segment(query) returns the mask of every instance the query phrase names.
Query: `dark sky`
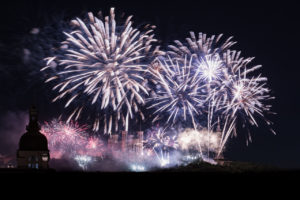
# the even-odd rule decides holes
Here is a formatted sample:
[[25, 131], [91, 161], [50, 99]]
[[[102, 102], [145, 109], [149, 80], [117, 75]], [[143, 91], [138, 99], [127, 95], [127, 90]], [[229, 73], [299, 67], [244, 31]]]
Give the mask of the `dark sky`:
[[43, 88], [34, 88], [40, 83], [30, 79], [35, 76], [24, 69], [18, 56], [22, 51], [22, 46], [32, 28], [37, 27], [42, 28], [56, 20], [69, 20], [76, 16], [80, 16], [87, 11], [96, 11], [103, 10], [106, 14], [111, 6], [116, 7], [116, 11], [124, 11], [127, 15], [132, 14], [137, 22], [148, 22], [157, 25], [156, 34], [162, 45], [170, 44], [174, 39], [184, 40], [190, 30], [212, 34], [224, 33], [225, 37], [234, 36], [234, 40], [239, 43], [234, 48], [242, 51], [244, 56], [256, 57], [253, 64], [262, 64], [261, 74], [269, 78], [268, 85], [276, 99], [272, 102], [273, 110], [277, 115], [269, 116], [270, 120], [274, 122], [274, 128], [278, 134], [274, 137], [265, 126], [253, 130], [253, 143], [246, 147], [243, 136], [233, 139], [227, 149], [226, 156], [230, 159], [257, 162], [292, 168], [300, 168], [300, 133], [298, 128], [299, 118], [299, 73], [299, 40], [299, 18], [296, 4], [284, 1], [278, 3], [270, 2], [239, 1], [241, 2], [217, 1], [186, 0], [178, 1], [124, 1], [93, 1], [89, 0], [75, 1], [35, 1], [31, 0], [21, 1], [10, 0], [0, 2], [0, 81], [1, 85], [0, 92], [0, 115], [2, 119], [0, 131], [4, 129], [5, 118], [8, 112], [21, 112], [27, 109], [32, 101], [36, 101], [41, 111], [42, 118], [46, 119], [53, 114], [52, 106], [42, 99], [49, 99], [48, 91], [43, 97], [35, 97]]

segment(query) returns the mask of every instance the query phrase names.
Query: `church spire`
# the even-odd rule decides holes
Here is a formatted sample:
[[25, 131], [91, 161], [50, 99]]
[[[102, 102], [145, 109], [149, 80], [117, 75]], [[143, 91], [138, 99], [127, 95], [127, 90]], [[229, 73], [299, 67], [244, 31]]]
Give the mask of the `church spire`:
[[35, 106], [32, 106], [29, 111], [29, 123], [26, 128], [26, 130], [30, 133], [38, 133], [38, 132], [40, 129], [40, 127], [38, 123], [38, 114], [37, 110]]

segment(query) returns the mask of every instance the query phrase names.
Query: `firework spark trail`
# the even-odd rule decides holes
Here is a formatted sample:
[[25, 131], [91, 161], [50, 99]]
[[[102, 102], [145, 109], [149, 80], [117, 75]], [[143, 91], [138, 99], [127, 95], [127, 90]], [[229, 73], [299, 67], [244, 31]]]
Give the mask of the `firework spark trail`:
[[220, 55], [236, 43], [236, 42], [231, 41], [232, 37], [228, 38], [224, 43], [220, 44], [220, 40], [222, 36], [222, 34], [218, 35], [219, 36], [212, 35], [211, 37], [207, 37], [207, 35], [203, 33], [199, 33], [197, 39], [194, 32], [190, 32], [190, 38], [186, 38], [187, 44], [188, 45], [185, 45], [181, 42], [179, 40], [175, 40], [175, 45], [169, 45], [169, 49], [171, 49], [167, 52], [172, 56], [176, 58], [178, 60], [183, 60], [183, 59], [186, 55], [193, 56], [191, 55], [196, 55], [196, 57], [199, 63], [204, 59], [206, 55], [211, 55], [220, 54]]
[[[59, 79], [59, 83], [52, 89], [58, 89], [59, 94], [53, 101], [53, 102], [63, 98], [69, 98], [64, 107], [68, 107], [76, 99], [85, 98], [83, 105], [77, 105], [68, 119], [69, 122], [74, 117], [76, 121], [81, 115], [87, 102], [92, 105], [96, 104], [99, 108], [99, 114], [104, 113], [103, 121], [104, 133], [113, 133], [113, 123], [116, 132], [119, 128], [118, 123], [122, 122], [123, 129], [128, 130], [129, 117], [131, 120], [136, 112], [141, 119], [145, 118], [138, 106], [145, 103], [145, 98], [148, 94], [147, 80], [143, 76], [154, 55], [164, 54], [160, 51], [158, 46], [153, 50], [153, 43], [157, 41], [152, 33], [153, 29], [143, 32], [132, 27], [131, 15], [127, 18], [124, 24], [120, 24], [116, 22], [115, 17], [114, 8], [111, 8], [110, 15], [101, 20], [96, 17], [91, 13], [88, 13], [89, 22], [85, 22], [78, 18], [71, 22], [78, 27], [74, 31], [69, 33], [65, 32], [67, 40], [62, 43], [68, 46], [63, 56], [46, 58], [47, 66], [42, 69], [42, 71], [48, 69], [54, 60], [58, 60], [59, 65], [64, 66], [63, 70], [59, 71], [53, 76], [46, 80], [47, 82]], [[93, 130], [98, 131], [100, 127], [100, 117], [96, 117], [94, 121]]]

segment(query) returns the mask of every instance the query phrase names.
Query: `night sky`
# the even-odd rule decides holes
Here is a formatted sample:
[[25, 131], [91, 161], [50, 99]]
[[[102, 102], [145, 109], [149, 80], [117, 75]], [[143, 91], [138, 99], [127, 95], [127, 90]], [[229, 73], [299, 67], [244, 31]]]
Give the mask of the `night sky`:
[[[253, 142], [246, 148], [245, 137], [239, 136], [231, 140], [225, 153], [225, 157], [230, 160], [248, 161], [273, 165], [288, 168], [300, 168], [300, 162], [299, 103], [299, 83], [300, 77], [298, 71], [299, 67], [299, 47], [298, 43], [299, 31], [299, 20], [297, 6], [284, 1], [280, 3], [258, 3], [253, 1], [236, 3], [226, 1], [222, 3], [215, 1], [192, 1], [188, 0], [176, 1], [103, 1], [99, 0], [95, 1], [88, 0], [78, 1], [35, 1], [31, 0], [23, 1], [1, 1], [0, 6], [0, 106], [0, 154], [14, 154], [16, 142], [21, 134], [25, 132], [25, 122], [21, 120], [32, 103], [36, 104], [40, 110], [41, 120], [48, 120], [58, 115], [59, 106], [49, 102], [54, 96], [49, 88], [43, 84], [43, 78], [39, 73], [39, 67], [42, 67], [42, 63], [39, 59], [43, 54], [43, 49], [47, 47], [53, 37], [46, 38], [48, 34], [60, 37], [63, 27], [52, 25], [61, 20], [70, 20], [77, 16], [82, 16], [88, 11], [98, 12], [100, 10], [107, 14], [111, 5], [115, 7], [117, 13], [122, 11], [129, 15], [134, 15], [134, 21], [138, 23], [148, 22], [157, 26], [155, 33], [163, 48], [177, 38], [182, 41], [189, 36], [189, 31], [200, 32], [215, 34], [223, 33], [225, 37], [234, 36], [234, 41], [238, 42], [233, 49], [241, 50], [244, 57], [256, 57], [252, 64], [262, 64], [261, 73], [268, 78], [268, 87], [272, 90], [271, 94], [277, 98], [272, 101], [273, 110], [278, 115], [269, 115], [268, 119], [274, 122], [275, 136], [264, 126], [252, 130], [252, 136]], [[39, 28], [47, 34], [43, 35], [44, 43], [40, 48], [35, 42], [40, 43], [39, 39], [33, 38], [30, 32], [34, 28]], [[24, 48], [32, 48], [36, 50], [31, 52], [31, 60], [27, 62], [24, 56]], [[46, 28], [50, 27], [56, 27], [57, 31]]]

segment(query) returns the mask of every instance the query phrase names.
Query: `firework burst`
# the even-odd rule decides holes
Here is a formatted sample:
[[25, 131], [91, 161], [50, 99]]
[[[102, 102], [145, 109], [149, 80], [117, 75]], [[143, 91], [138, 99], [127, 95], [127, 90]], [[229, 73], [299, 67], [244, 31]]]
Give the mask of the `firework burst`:
[[161, 148], [166, 149], [168, 148], [173, 149], [177, 149], [178, 145], [177, 140], [177, 135], [175, 134], [170, 134], [170, 132], [167, 132], [165, 128], [157, 127], [148, 132], [148, 137], [146, 141], [146, 146], [153, 148]]
[[183, 120], [187, 122], [192, 121], [193, 128], [197, 128], [197, 123], [194, 116], [201, 113], [199, 106], [203, 104], [203, 99], [200, 93], [201, 85], [200, 87], [199, 82], [198, 73], [193, 73], [192, 68], [192, 59], [188, 60], [185, 58], [183, 65], [180, 62], [172, 60], [171, 56], [166, 58], [158, 59], [156, 65], [155, 65], [149, 69], [150, 72], [153, 77], [152, 80], [156, 85], [155, 94], [147, 100], [152, 101], [152, 105], [147, 108], [155, 108], [154, 114], [157, 116], [153, 119], [153, 123], [154, 122], [160, 119], [164, 113], [168, 114], [166, 123], [173, 125], [177, 122]]
[[117, 23], [115, 19], [114, 7], [110, 9], [110, 15], [103, 20], [97, 18], [92, 13], [88, 13], [88, 20], [85, 22], [78, 18], [71, 22], [76, 26], [75, 30], [69, 33], [65, 32], [67, 40], [62, 43], [66, 46], [64, 54], [54, 57], [46, 58], [47, 66], [41, 70], [45, 70], [51, 67], [51, 64], [55, 59], [63, 69], [58, 71], [55, 75], [45, 81], [59, 80], [59, 83], [52, 89], [57, 89], [59, 94], [53, 101], [63, 98], [68, 98], [65, 107], [67, 107], [78, 99], [80, 103], [74, 103], [75, 107], [68, 119], [69, 122], [73, 118], [76, 120], [80, 117], [87, 103], [96, 106], [96, 114], [93, 127], [94, 132], [100, 129], [100, 120], [103, 119], [104, 133], [110, 133], [119, 129], [119, 121], [126, 130], [128, 129], [129, 120], [133, 118], [135, 113], [143, 120], [144, 116], [139, 106], [145, 104], [145, 97], [148, 93], [147, 81], [143, 75], [146, 71], [152, 57], [162, 53], [157, 46], [154, 50], [152, 43], [157, 41], [154, 39], [153, 28], [143, 33], [132, 27], [131, 15], [128, 17], [124, 23]]
[[161, 166], [165, 166], [169, 164], [170, 164], [170, 153], [172, 150], [176, 150], [178, 148], [177, 135], [173, 133], [168, 132], [164, 129], [160, 127], [157, 127], [148, 132], [148, 136], [145, 142], [145, 144], [146, 148], [151, 149], [154, 153], [158, 159]]
[[[236, 130], [236, 126], [238, 117], [242, 123], [244, 127], [248, 124], [258, 127], [258, 123], [256, 118], [261, 118], [269, 125], [272, 123], [264, 117], [264, 113], [270, 113], [271, 105], [265, 104], [269, 100], [274, 98], [269, 95], [270, 90], [266, 86], [266, 78], [260, 76], [247, 78], [247, 74], [244, 72], [242, 78], [240, 72], [229, 80], [223, 82], [222, 86], [218, 87], [212, 94], [216, 108], [215, 108], [217, 113], [220, 112], [224, 122], [224, 126], [222, 136], [222, 140], [220, 144], [220, 150], [221, 152], [228, 139], [231, 133], [237, 136]], [[251, 143], [251, 136], [252, 135], [248, 134], [247, 145], [250, 140]], [[271, 131], [275, 134], [272, 128]]]
[[57, 159], [68, 156], [66, 157], [74, 158], [79, 155], [85, 156], [102, 157], [104, 150], [104, 146], [103, 141], [96, 137], [90, 137], [87, 132], [88, 126], [84, 125], [80, 125], [76, 122], [71, 121], [67, 123], [55, 119], [50, 122], [46, 122], [42, 125], [41, 132], [47, 137], [49, 144], [49, 148], [51, 152], [52, 157]]
[[[156, 121], [163, 112], [169, 113], [167, 123], [173, 118], [172, 125], [175, 124], [175, 119], [177, 115], [182, 119], [186, 120], [186, 114], [185, 110], [189, 110], [190, 119], [186, 121], [191, 121], [196, 132], [197, 127], [206, 127], [209, 133], [213, 132], [217, 123], [221, 126], [222, 133], [219, 141], [218, 154], [220, 155], [230, 135], [236, 135], [237, 118], [241, 118], [243, 127], [248, 124], [258, 126], [256, 118], [261, 117], [270, 126], [271, 122], [264, 118], [264, 113], [270, 113], [270, 105], [265, 103], [272, 98], [269, 93], [270, 91], [266, 86], [267, 78], [258, 75], [251, 75], [252, 72], [256, 72], [262, 65], [248, 66], [254, 57], [247, 58], [241, 57], [241, 53], [230, 49], [236, 42], [231, 41], [232, 37], [228, 38], [225, 42], [220, 43], [222, 35], [209, 37], [205, 34], [199, 33], [198, 39], [193, 32], [190, 32], [191, 37], [186, 39], [187, 43], [184, 44], [177, 40], [175, 41], [175, 45], [169, 45], [169, 50], [163, 61], [159, 61], [158, 67], [152, 67], [151, 74], [157, 79], [156, 83], [159, 84], [156, 94], [152, 99], [153, 103], [150, 107], [155, 107]], [[246, 142], [251, 141], [250, 133]], [[184, 109], [181, 113], [179, 107]], [[187, 90], [187, 94], [182, 92]], [[183, 112], [183, 116], [179, 115]], [[198, 125], [197, 120], [200, 121]]]

